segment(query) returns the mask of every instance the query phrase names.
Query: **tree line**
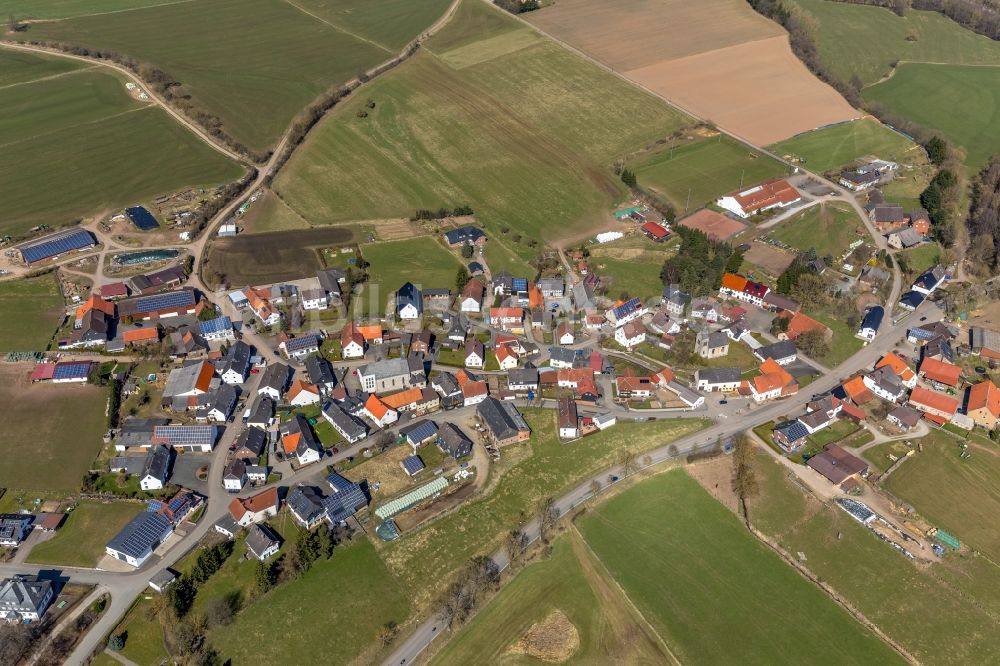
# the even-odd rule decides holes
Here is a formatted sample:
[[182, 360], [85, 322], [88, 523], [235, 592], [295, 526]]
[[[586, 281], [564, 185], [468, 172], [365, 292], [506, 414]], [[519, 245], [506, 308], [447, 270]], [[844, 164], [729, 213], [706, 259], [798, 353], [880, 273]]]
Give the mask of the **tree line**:
[[970, 257], [979, 262], [989, 269], [990, 273], [995, 275], [1000, 267], [1000, 155], [995, 155], [978, 175], [973, 184], [971, 209], [967, 221], [970, 236], [976, 239], [969, 249]]
[[933, 11], [941, 14], [961, 25], [967, 29], [995, 40], [1000, 40], [1000, 4], [993, 0], [836, 0], [848, 4], [855, 4], [887, 8], [901, 17], [909, 9]]
[[665, 285], [678, 284], [682, 290], [694, 296], [704, 296], [716, 291], [725, 272], [737, 272], [742, 261], [742, 253], [734, 250], [729, 244], [714, 241], [702, 232], [678, 225], [673, 229], [681, 238], [681, 251], [666, 260], [661, 268], [660, 277]]

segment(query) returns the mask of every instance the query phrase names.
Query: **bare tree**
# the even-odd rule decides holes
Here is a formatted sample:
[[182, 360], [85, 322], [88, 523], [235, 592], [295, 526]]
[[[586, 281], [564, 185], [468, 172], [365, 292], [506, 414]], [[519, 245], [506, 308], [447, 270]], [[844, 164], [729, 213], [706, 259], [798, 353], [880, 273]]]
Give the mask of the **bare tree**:
[[539, 536], [542, 541], [546, 543], [548, 535], [554, 528], [561, 512], [556, 505], [554, 498], [550, 496], [544, 499], [541, 503], [539, 511]]
[[381, 625], [378, 636], [381, 644], [385, 647], [392, 643], [398, 633], [399, 629], [398, 624], [392, 620]]
[[624, 478], [637, 471], [636, 454], [630, 449], [625, 449], [620, 453], [619, 460], [619, 464], [622, 469], [622, 474]]
[[596, 497], [600, 492], [602, 488], [602, 483], [596, 478], [591, 481], [590, 485], [590, 489], [592, 496]]
[[516, 528], [508, 533], [505, 542], [505, 552], [512, 567], [519, 563], [523, 557], [528, 545], [528, 539], [526, 534], [520, 528]]

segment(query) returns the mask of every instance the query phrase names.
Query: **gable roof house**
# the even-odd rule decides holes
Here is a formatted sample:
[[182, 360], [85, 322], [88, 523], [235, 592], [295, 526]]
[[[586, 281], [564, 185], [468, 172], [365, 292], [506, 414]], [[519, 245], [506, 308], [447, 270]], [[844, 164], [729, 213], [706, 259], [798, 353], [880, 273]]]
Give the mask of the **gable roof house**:
[[869, 466], [867, 462], [851, 454], [836, 444], [827, 444], [821, 453], [810, 458], [806, 464], [829, 480], [832, 484], [839, 485], [853, 477], [864, 477], [868, 476]]
[[464, 366], [472, 368], [483, 368], [485, 361], [485, 353], [483, 343], [473, 337], [465, 342], [464, 357]]
[[804, 424], [799, 419], [781, 422], [772, 429], [772, 440], [782, 448], [785, 452], [793, 452], [802, 446], [807, 440], [809, 431]]
[[89, 309], [75, 322], [75, 327], [69, 338], [59, 342], [59, 348], [72, 348], [104, 346], [110, 339], [111, 323], [108, 317], [101, 311], [97, 309]]
[[258, 395], [266, 395], [276, 402], [280, 400], [288, 384], [289, 374], [289, 366], [279, 362], [275, 362], [267, 366], [261, 376], [260, 382], [258, 386]]
[[361, 358], [365, 355], [366, 345], [366, 340], [356, 323], [350, 322], [342, 329], [341, 336], [341, 355], [344, 359]]
[[482, 307], [485, 288], [483, 284], [479, 279], [473, 278], [464, 287], [459, 298], [460, 307], [459, 308], [461, 312], [466, 312], [479, 313]]
[[903, 432], [907, 432], [918, 424], [922, 416], [922, 412], [905, 405], [900, 405], [889, 412], [886, 418]]
[[234, 448], [232, 456], [238, 459], [249, 460], [256, 462], [264, 452], [267, 442], [267, 435], [265, 431], [257, 427], [251, 426], [241, 431], [234, 442]]
[[744, 219], [765, 211], [775, 208], [784, 208], [801, 200], [800, 193], [783, 178], [762, 183], [753, 187], [723, 196], [715, 202], [718, 206]]
[[223, 486], [229, 492], [239, 492], [248, 481], [247, 469], [247, 465], [244, 460], [236, 459], [231, 459], [227, 465], [223, 474]]
[[326, 519], [333, 525], [343, 522], [368, 505], [368, 499], [359, 483], [348, 480], [336, 472], [332, 472], [326, 478], [327, 483], [331, 489], [333, 494], [323, 500]]
[[396, 293], [396, 313], [401, 320], [414, 320], [419, 318], [423, 311], [423, 302], [420, 290], [412, 282], [406, 282], [403, 286], [398, 289]]
[[286, 504], [296, 522], [305, 529], [311, 529], [322, 523], [326, 516], [326, 510], [323, 504], [324, 497], [315, 487], [298, 485], [290, 492], [286, 500]]
[[157, 511], [145, 511], [138, 514], [106, 544], [106, 554], [137, 568], [143, 565], [157, 547], [161, 544], [172, 534], [174, 525], [168, 517]]
[[917, 375], [908, 365], [904, 360], [894, 353], [889, 352], [880, 359], [876, 364], [876, 369], [887, 366], [893, 370], [900, 378], [903, 385], [907, 388], [912, 388], [916, 386], [917, 380]]
[[559, 435], [560, 439], [572, 439], [579, 436], [579, 420], [577, 406], [574, 400], [570, 397], [563, 397], [558, 399], [557, 404], [557, 412]]
[[876, 228], [879, 233], [885, 234], [895, 230], [903, 228], [907, 226], [908, 220], [901, 205], [887, 204], [879, 204], [869, 205], [868, 210], [869, 218]]
[[310, 382], [318, 387], [324, 395], [334, 388], [337, 382], [332, 366], [326, 359], [318, 355], [314, 355], [307, 358], [305, 362], [305, 369]]
[[245, 499], [235, 498], [230, 502], [228, 507], [230, 516], [239, 525], [244, 527], [251, 524], [262, 522], [277, 515], [281, 501], [276, 486]]
[[35, 516], [29, 513], [0, 513], [0, 546], [9, 547], [14, 547], [18, 545], [30, 534]]
[[617, 305], [606, 312], [606, 318], [610, 323], [616, 327], [622, 326], [629, 322], [648, 314], [648, 310], [639, 298], [635, 297]]
[[912, 290], [925, 295], [930, 295], [946, 281], [947, 277], [946, 271], [941, 266], [937, 266], [925, 272], [916, 278], [912, 286]]
[[276, 308], [272, 304], [270, 300], [271, 296], [271, 291], [252, 287], [248, 287], [243, 290], [249, 307], [260, 322], [265, 326], [275, 326], [279, 324], [282, 318], [282, 313]]
[[303, 406], [317, 404], [321, 401], [321, 389], [314, 384], [300, 379], [292, 383], [287, 395], [287, 399], [290, 405], [295, 406]]
[[441, 397], [441, 406], [446, 409], [450, 409], [463, 404], [463, 396], [461, 386], [454, 375], [448, 372], [438, 372], [431, 381], [431, 386]]
[[760, 375], [752, 378], [748, 383], [751, 394], [754, 400], [759, 403], [768, 400], [792, 395], [798, 391], [798, 385], [794, 377], [773, 359], [769, 357], [760, 366]]
[[696, 388], [701, 391], [706, 391], [713, 392], [717, 391], [728, 392], [734, 392], [738, 390], [742, 382], [742, 378], [741, 371], [737, 368], [701, 368], [696, 371], [695, 376]]
[[917, 386], [910, 394], [908, 404], [924, 413], [925, 417], [932, 421], [941, 425], [949, 421], [956, 415], [959, 405], [958, 400], [950, 396]]
[[224, 383], [232, 385], [242, 384], [249, 375], [251, 350], [250, 346], [241, 341], [237, 341], [228, 350], [217, 368], [219, 375]]
[[859, 326], [856, 336], [870, 343], [877, 334], [885, 314], [883, 306], [873, 306], [867, 310]]
[[797, 351], [795, 343], [790, 340], [784, 340], [774, 343], [761, 346], [753, 351], [754, 356], [759, 360], [763, 362], [770, 358], [774, 360], [778, 365], [785, 366], [795, 361], [797, 357]]
[[912, 227], [906, 227], [889, 233], [887, 240], [889, 246], [896, 249], [907, 249], [918, 245], [923, 242], [923, 236]]
[[323, 406], [322, 415], [326, 421], [330, 423], [334, 430], [349, 443], [353, 444], [365, 438], [368, 433], [368, 428], [360, 419], [346, 411], [340, 406], [332, 401]]
[[382, 401], [374, 393], [369, 395], [364, 404], [364, 414], [378, 427], [383, 428], [397, 421], [398, 419], [398, 412], [387, 405]]
[[327, 291], [321, 288], [303, 289], [300, 294], [300, 298], [303, 309], [307, 311], [314, 310], [318, 311], [328, 309], [330, 305], [330, 298]]
[[896, 402], [906, 394], [906, 389], [900, 376], [888, 365], [884, 365], [877, 368], [872, 372], [864, 375], [863, 380], [864, 386], [870, 390], [874, 395], [885, 401]]
[[245, 542], [247, 547], [247, 553], [259, 561], [263, 561], [276, 554], [279, 550], [281, 543], [281, 539], [269, 526], [261, 524], [253, 524], [247, 534]]
[[172, 456], [172, 450], [163, 444], [160, 444], [150, 448], [143, 463], [143, 468], [140, 474], [140, 488], [145, 491], [162, 489], [166, 484], [169, 478], [170, 467]]
[[539, 382], [539, 378], [538, 369], [533, 368], [514, 368], [508, 371], [508, 389], [515, 391], [520, 391], [537, 390]]
[[472, 440], [456, 425], [452, 423], [444, 423], [439, 430], [436, 441], [439, 448], [453, 458], [458, 459], [471, 455], [473, 446]]
[[672, 284], [664, 287], [662, 294], [661, 302], [671, 314], [682, 316], [685, 308], [691, 299], [690, 294], [680, 290], [679, 285]]
[[299, 465], [305, 465], [320, 461], [322, 455], [322, 448], [320, 444], [315, 438], [314, 434], [308, 422], [302, 414], [295, 412], [289, 421], [280, 424], [279, 433], [283, 450], [286, 457], [294, 457]]
[[196, 314], [200, 308], [196, 292], [192, 289], [187, 288], [176, 291], [147, 296], [142, 296], [123, 300], [118, 303], [118, 317], [125, 320], [130, 319], [142, 320], [159, 319]]
[[636, 320], [628, 321], [625, 325], [615, 328], [614, 340], [627, 349], [631, 349], [645, 342], [647, 337], [647, 332], [646, 328], [641, 321]]
[[985, 380], [970, 387], [966, 405], [966, 414], [978, 425], [990, 430], [995, 428], [1000, 418], [1000, 390], [991, 380]]
[[449, 246], [454, 248], [469, 244], [480, 246], [484, 244], [487, 240], [486, 234], [481, 229], [471, 226], [464, 226], [444, 232], [444, 237]]
[[508, 371], [517, 367], [519, 358], [518, 354], [507, 345], [502, 345], [495, 348], [495, 355], [500, 369]]
[[197, 407], [197, 397], [209, 392], [212, 388], [213, 379], [215, 372], [213, 366], [206, 361], [198, 361], [173, 369], [167, 376], [162, 397], [162, 406], [180, 411]]
[[52, 582], [41, 579], [37, 576], [18, 575], [0, 581], [0, 619], [10, 623], [30, 623], [39, 621], [54, 599], [56, 594], [55, 588]]
[[171, 346], [171, 357], [175, 359], [205, 355], [209, 350], [208, 341], [190, 327], [185, 327], [171, 332], [169, 338]]
[[312, 354], [318, 353], [321, 343], [321, 339], [319, 335], [315, 334], [306, 334], [300, 336], [284, 338], [279, 344], [279, 348], [285, 355], [289, 359], [295, 358], [299, 359], [304, 358]]
[[529, 427], [517, 409], [511, 404], [507, 402], [502, 402], [492, 397], [488, 397], [477, 405], [476, 412], [486, 427], [486, 431], [491, 441], [499, 446], [521, 442], [529, 439], [531, 432]]
[[957, 386], [960, 380], [962, 369], [958, 366], [932, 358], [924, 357], [919, 367], [919, 374], [927, 381], [952, 387]]

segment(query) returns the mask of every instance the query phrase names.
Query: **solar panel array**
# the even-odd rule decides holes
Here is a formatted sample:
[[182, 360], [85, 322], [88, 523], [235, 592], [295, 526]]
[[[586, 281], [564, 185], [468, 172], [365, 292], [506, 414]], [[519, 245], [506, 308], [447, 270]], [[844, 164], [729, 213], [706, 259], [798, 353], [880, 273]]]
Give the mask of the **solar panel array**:
[[528, 282], [526, 278], [513, 278], [512, 283], [512, 290], [519, 292], [527, 291], [528, 286]]
[[199, 445], [205, 443], [214, 443], [216, 432], [216, 427], [211, 425], [197, 425], [193, 426], [181, 425], [154, 426], [153, 437], [157, 439], [161, 439], [171, 446], [182, 446]]
[[150, 212], [142, 206], [125, 208], [126, 214], [135, 227], [142, 231], [150, 231], [159, 228], [160, 225]]
[[35, 241], [23, 244], [19, 247], [25, 262], [30, 263], [43, 260], [60, 254], [88, 247], [96, 244], [96, 240], [90, 232], [83, 229], [77, 229], [69, 232], [65, 232]]
[[68, 362], [66, 363], [59, 363], [55, 366], [52, 377], [53, 380], [81, 378], [86, 378], [93, 363], [89, 362]]
[[161, 514], [147, 512], [138, 515], [109, 542], [108, 546], [117, 551], [134, 557], [139, 558], [159, 545], [162, 539], [172, 528], [170, 521]]
[[640, 298], [633, 298], [614, 308], [613, 312], [616, 318], [620, 318], [629, 314], [640, 307]]
[[289, 352], [316, 347], [319, 345], [319, 339], [314, 335], [301, 336], [303, 337], [291, 338], [285, 342], [285, 349]]
[[206, 335], [223, 332], [232, 328], [232, 324], [231, 319], [227, 316], [223, 316], [212, 320], [200, 322], [199, 327], [201, 335]]
[[137, 298], [136, 300], [136, 313], [145, 313], [163, 310], [193, 306], [195, 302], [194, 292], [190, 290], [182, 290]]
[[407, 474], [412, 476], [425, 468], [425, 465], [419, 456], [414, 455], [403, 459], [402, 461], [402, 465]]
[[438, 429], [436, 424], [432, 421], [425, 421], [409, 432], [407, 433], [407, 437], [410, 442], [419, 443], [431, 438], [435, 436]]

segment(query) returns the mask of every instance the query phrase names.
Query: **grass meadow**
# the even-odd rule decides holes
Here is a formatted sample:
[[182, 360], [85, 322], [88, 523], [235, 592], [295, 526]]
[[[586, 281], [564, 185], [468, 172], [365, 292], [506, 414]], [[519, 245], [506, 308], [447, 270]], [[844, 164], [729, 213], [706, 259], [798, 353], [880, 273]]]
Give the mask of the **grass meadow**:
[[908, 10], [900, 17], [888, 9], [821, 0], [793, 0], [795, 4], [808, 11], [816, 20], [818, 27], [814, 32], [821, 58], [838, 77], [846, 81], [856, 74], [866, 86], [875, 83], [888, 74], [896, 62], [931, 62], [965, 64], [1000, 64], [1000, 43], [975, 33], [936, 12]]
[[665, 639], [682, 664], [724, 664], [821, 663], [827, 661], [829, 646], [838, 645], [835, 664], [904, 663], [895, 652], [863, 627], [833, 601], [752, 536], [732, 513], [722, 506], [684, 472], [676, 470], [648, 479], [597, 507], [578, 521], [584, 537], [642, 614]]
[[750, 149], [730, 138], [720, 134], [714, 137], [701, 139], [675, 148], [663, 147], [652, 155], [639, 159], [633, 166], [639, 183], [665, 197], [682, 214], [696, 210], [724, 195], [745, 186], [750, 186], [766, 180], [787, 175], [789, 169], [779, 162]]
[[458, 270], [462, 265], [457, 256], [448, 250], [433, 237], [424, 236], [406, 240], [392, 241], [363, 245], [361, 249], [363, 258], [369, 262], [369, 286], [377, 284], [384, 298], [410, 280], [420, 288], [449, 288], [454, 290]]
[[[129, 11], [34, 24], [23, 34], [28, 38], [113, 50], [154, 65], [180, 81], [194, 103], [222, 120], [223, 128], [236, 138], [257, 151], [272, 147], [294, 116], [320, 93], [391, 57], [391, 50], [317, 15], [312, 15], [283, 0], [194, 0]], [[348, 17], [360, 16], [359, 23], [375, 31], [383, 30], [391, 40], [398, 40], [405, 30], [415, 37], [442, 2], [412, 3], [423, 7], [391, 21], [385, 20], [396, 0], [374, 1], [361, 11], [349, 12]]]
[[[412, 214], [415, 209], [469, 204], [494, 237], [501, 226], [509, 226], [525, 239], [550, 240], [582, 235], [606, 222], [606, 211], [625, 191], [607, 166], [617, 155], [668, 134], [686, 121], [678, 113], [550, 42], [540, 39], [525, 47], [523, 37], [531, 32], [487, 5], [467, 0], [457, 17], [429, 41], [426, 51], [376, 80], [321, 122], [275, 181], [275, 189], [290, 206], [312, 223], [394, 218]], [[538, 253], [524, 242], [510, 244], [510, 249], [524, 259]], [[455, 69], [446, 59], [455, 50], [463, 50], [463, 67]], [[513, 40], [519, 49], [504, 53], [495, 40]], [[470, 65], [480, 44], [488, 51], [485, 60]]]
[[884, 104], [901, 115], [921, 125], [939, 130], [948, 140], [966, 149], [966, 163], [970, 168], [977, 169], [985, 164], [1000, 148], [1000, 125], [995, 120], [996, 109], [1000, 106], [1000, 67], [920, 64], [901, 64], [891, 78], [864, 91], [865, 99]]
[[109, 390], [92, 385], [33, 383], [27, 378], [31, 368], [26, 364], [6, 364], [0, 368], [0, 404], [4, 405], [4, 413], [18, 417], [5, 419], [4, 436], [0, 442], [0, 487], [44, 491], [78, 491], [84, 474], [91, 466], [102, 446], [102, 436], [106, 428], [105, 412]]
[[532, 431], [530, 443], [507, 447], [498, 466], [499, 481], [488, 495], [468, 501], [458, 509], [392, 543], [381, 545], [381, 550], [390, 570], [399, 579], [418, 605], [426, 604], [443, 589], [445, 583], [471, 556], [489, 552], [499, 546], [501, 536], [518, 523], [521, 512], [532, 514], [541, 499], [549, 495], [556, 496], [571, 484], [613, 463], [623, 449], [629, 448], [638, 453], [689, 435], [707, 426], [709, 422], [695, 419], [667, 420], [648, 423], [621, 422], [612, 429], [595, 434], [570, 445], [560, 444], [555, 427], [555, 416], [551, 410], [527, 409], [523, 413]]
[[911, 141], [870, 118], [869, 117], [803, 133], [768, 147], [771, 151], [781, 156], [796, 157], [803, 161], [803, 165], [811, 171], [822, 173], [847, 166], [864, 156], [873, 155], [883, 159], [907, 161], [918, 159], [925, 160], [922, 154]]
[[[1000, 611], [1000, 572], [987, 558], [951, 553], [928, 568], [918, 567], [878, 539], [837, 507], [817, 501], [787, 479], [785, 469], [766, 454], [759, 454], [756, 467], [761, 492], [750, 504], [750, 519], [757, 528], [778, 541], [787, 552], [805, 554], [804, 565], [908, 651], [921, 663], [958, 664], [981, 662], [985, 655], [1000, 654], [1000, 637], [995, 630], [997, 615]], [[942, 491], [944, 484], [956, 481], [954, 476], [923, 486], [932, 494]], [[963, 504], [983, 495], [976, 489]], [[906, 462], [900, 470], [904, 473], [913, 460]], [[917, 497], [906, 497], [906, 501], [917, 502]]]
[[782, 242], [804, 252], [815, 248], [818, 257], [829, 255], [835, 258], [844, 253], [851, 242], [858, 238], [857, 229], [864, 224], [853, 211], [845, 205], [821, 204], [811, 207], [781, 223], [768, 235]]
[[89, 500], [85, 500], [78, 503], [73, 511], [68, 515], [64, 524], [50, 540], [34, 545], [26, 560], [30, 563], [85, 567], [94, 567], [105, 554], [105, 544], [140, 512], [145, 510], [145, 506], [138, 503], [101, 503]]
[[63, 300], [54, 273], [41, 276], [13, 281], [0, 282], [0, 308], [6, 315], [0, 319], [0, 353], [11, 351], [45, 351], [64, 314]]
[[128, 94], [121, 79], [96, 69], [81, 67], [66, 68], [57, 59], [0, 53], [0, 78], [17, 82], [0, 86], [0, 141], [5, 157], [0, 163], [0, 232], [16, 234], [43, 223], [53, 226], [99, 212], [114, 210], [157, 195], [190, 186], [212, 186], [239, 178], [244, 169], [202, 142], [160, 108], [134, 100]]
[[483, 663], [538, 663], [526, 655], [516, 655], [511, 649], [532, 627], [554, 612], [563, 612], [579, 633], [580, 645], [572, 655], [572, 663], [668, 663], [669, 659], [656, 636], [648, 629], [624, 595], [594, 558], [574, 530], [554, 541], [550, 557], [527, 566], [464, 627], [455, 634], [430, 663], [437, 665]]

